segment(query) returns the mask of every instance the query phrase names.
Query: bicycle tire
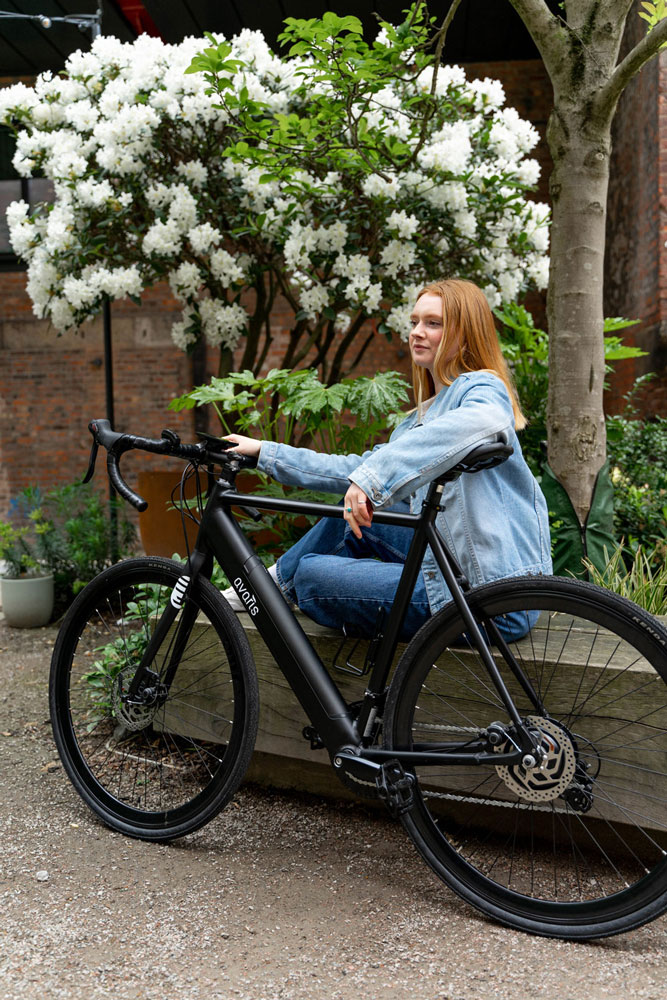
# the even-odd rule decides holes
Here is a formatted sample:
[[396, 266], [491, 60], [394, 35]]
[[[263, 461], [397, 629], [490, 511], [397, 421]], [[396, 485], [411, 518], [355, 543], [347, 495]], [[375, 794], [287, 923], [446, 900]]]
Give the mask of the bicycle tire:
[[257, 677], [249, 645], [236, 617], [214, 586], [202, 578], [189, 589], [171, 629], [151, 665], [158, 675], [164, 672], [176, 627], [188, 602], [196, 604], [197, 616], [165, 701], [155, 706], [130, 707], [120, 699], [134, 675], [154, 624], [183, 576], [183, 565], [164, 559], [149, 557], [124, 561], [104, 571], [79, 594], [65, 618], [53, 651], [49, 690], [53, 734], [65, 770], [82, 799], [112, 828], [130, 836], [163, 842], [190, 833], [209, 821], [225, 806], [243, 779], [254, 747], [259, 707]]
[[[538, 623], [524, 638], [509, 645], [541, 699], [543, 710], [538, 713], [495, 648], [493, 654], [522, 718], [530, 718], [553, 751], [542, 772], [487, 766], [414, 767], [415, 791], [413, 806], [402, 818], [407, 833], [436, 874], [461, 897], [497, 921], [534, 934], [571, 939], [591, 939], [628, 931], [653, 919], [667, 910], [667, 632], [655, 618], [624, 599], [589, 583], [550, 577], [524, 577], [483, 586], [467, 595], [477, 621], [530, 610], [540, 612]], [[466, 640], [458, 611], [450, 604], [421, 628], [400, 660], [387, 700], [384, 742], [388, 749], [428, 749], [428, 743], [472, 739], [496, 720], [509, 725], [509, 717], [476, 650]], [[509, 740], [497, 749], [512, 749]]]

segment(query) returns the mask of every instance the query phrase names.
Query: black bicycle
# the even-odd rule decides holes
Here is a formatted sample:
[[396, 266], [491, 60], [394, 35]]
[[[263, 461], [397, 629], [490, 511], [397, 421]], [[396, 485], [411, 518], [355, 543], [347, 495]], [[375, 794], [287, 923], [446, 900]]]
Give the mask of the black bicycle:
[[[587, 939], [628, 931], [667, 910], [667, 632], [654, 618], [626, 600], [588, 583], [553, 577], [522, 577], [471, 588], [436, 528], [435, 519], [447, 497], [447, 482], [504, 461], [511, 449], [496, 443], [482, 445], [431, 486], [420, 515], [375, 511], [375, 522], [408, 526], [414, 533], [391, 612], [368, 645], [366, 690], [362, 700], [348, 705], [239, 525], [233, 506], [259, 519], [261, 508], [342, 518], [342, 507], [236, 493], [235, 475], [253, 461], [227, 452], [228, 442], [207, 436], [197, 444], [182, 444], [172, 431], [155, 440], [113, 432], [106, 420], [89, 424], [94, 439], [88, 478], [93, 474], [98, 443], [107, 449], [108, 473], [118, 493], [141, 511], [147, 504], [120, 478], [119, 457], [130, 448], [176, 456], [207, 473], [207, 494], [195, 547], [185, 565], [155, 557], [131, 559], [108, 568], [80, 593], [63, 622], [53, 654], [49, 696], [55, 739], [66, 771], [83, 800], [112, 828], [132, 836], [163, 842], [194, 831], [217, 814], [238, 789], [252, 754], [258, 723], [258, 684], [249, 646], [239, 619], [209, 580], [217, 558], [312, 723], [303, 734], [313, 748], [327, 748], [335, 773], [364, 793], [380, 796], [437, 875], [466, 901], [506, 925], [546, 936]], [[408, 645], [387, 687], [401, 625], [427, 545], [432, 549], [454, 600], [424, 625]], [[521, 640], [504, 639], [517, 613], [532, 612], [533, 627]]]

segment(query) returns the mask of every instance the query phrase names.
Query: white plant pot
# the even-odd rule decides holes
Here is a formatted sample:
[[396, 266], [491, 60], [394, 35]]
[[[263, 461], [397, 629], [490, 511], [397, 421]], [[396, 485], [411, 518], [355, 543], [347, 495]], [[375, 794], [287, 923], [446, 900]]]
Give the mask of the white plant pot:
[[4, 578], [0, 579], [0, 596], [6, 624], [12, 627], [30, 628], [46, 625], [49, 621], [53, 612], [54, 596], [54, 582], [52, 574], [41, 577], [28, 577], [16, 579]]

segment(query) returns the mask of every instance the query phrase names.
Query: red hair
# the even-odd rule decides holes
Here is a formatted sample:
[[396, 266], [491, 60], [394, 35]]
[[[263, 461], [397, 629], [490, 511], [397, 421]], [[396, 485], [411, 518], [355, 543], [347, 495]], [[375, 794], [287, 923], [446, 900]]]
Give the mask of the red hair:
[[[483, 370], [490, 371], [503, 381], [508, 391], [514, 413], [515, 428], [519, 430], [526, 426], [526, 420], [522, 412], [509, 368], [501, 350], [492, 312], [481, 289], [471, 281], [452, 278], [437, 281], [422, 288], [416, 299], [426, 294], [437, 296], [442, 300], [443, 324], [443, 336], [436, 353], [434, 371], [437, 379], [444, 385], [450, 385], [459, 374]], [[412, 376], [414, 393], [418, 405], [435, 393], [434, 381], [429, 371], [412, 363]], [[451, 352], [452, 344], [456, 345], [455, 353]]]

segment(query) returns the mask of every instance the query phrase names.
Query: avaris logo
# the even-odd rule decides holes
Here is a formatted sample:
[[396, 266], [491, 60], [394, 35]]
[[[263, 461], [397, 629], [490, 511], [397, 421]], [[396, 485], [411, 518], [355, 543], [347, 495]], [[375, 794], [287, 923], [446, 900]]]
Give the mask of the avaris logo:
[[245, 604], [248, 611], [251, 616], [256, 616], [259, 610], [255, 596], [243, 583], [241, 577], [237, 577], [233, 582], [233, 585], [241, 601]]
[[175, 585], [170, 598], [170, 602], [172, 606], [179, 610], [182, 605], [183, 599], [191, 578], [186, 575], [182, 575]]

